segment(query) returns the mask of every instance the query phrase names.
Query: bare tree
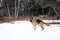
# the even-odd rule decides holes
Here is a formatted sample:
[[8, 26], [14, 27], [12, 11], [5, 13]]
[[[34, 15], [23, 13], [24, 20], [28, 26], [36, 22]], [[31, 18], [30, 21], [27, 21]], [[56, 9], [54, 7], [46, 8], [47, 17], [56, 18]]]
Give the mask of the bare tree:
[[52, 7], [56, 14], [59, 15], [54, 6]]
[[7, 5], [8, 13], [9, 17], [11, 17], [10, 12], [10, 10], [8, 4]]
[[17, 12], [17, 11], [16, 8], [17, 10], [16, 4], [16, 0], [15, 1], [15, 18], [17, 18], [16, 14]]
[[1, 14], [3, 14], [2, 9], [2, 0], [0, 0], [1, 10]]
[[20, 4], [19, 5], [20, 0], [18, 0], [18, 4], [17, 11], [17, 19], [18, 17], [19, 12]]

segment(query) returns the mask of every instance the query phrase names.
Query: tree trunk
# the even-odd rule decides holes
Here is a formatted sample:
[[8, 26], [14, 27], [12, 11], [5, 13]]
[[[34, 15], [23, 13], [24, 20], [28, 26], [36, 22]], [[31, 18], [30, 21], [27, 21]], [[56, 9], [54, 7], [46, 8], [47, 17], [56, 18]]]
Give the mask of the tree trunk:
[[17, 10], [16, 5], [16, 0], [15, 1], [15, 18], [17, 18], [16, 13], [16, 8]]
[[19, 3], [21, 1], [18, 0], [18, 4], [17, 13], [17, 17], [18, 19], [19, 10], [19, 6], [20, 8]]
[[42, 7], [42, 13], [44, 17], [44, 11]]
[[53, 7], [53, 9], [57, 15], [59, 15], [57, 11], [56, 12], [55, 7]]
[[49, 9], [48, 16], [50, 16], [50, 7]]
[[7, 3], [7, 6], [9, 18], [11, 16], [10, 13], [9, 7]]

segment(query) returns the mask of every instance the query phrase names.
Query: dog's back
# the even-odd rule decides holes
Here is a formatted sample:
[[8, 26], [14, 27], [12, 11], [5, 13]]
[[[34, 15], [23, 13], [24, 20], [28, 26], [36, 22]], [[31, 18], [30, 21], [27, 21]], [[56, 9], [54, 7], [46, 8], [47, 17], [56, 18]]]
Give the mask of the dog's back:
[[36, 19], [36, 21], [38, 24], [42, 22], [42, 20], [38, 19]]
[[43, 21], [39, 19], [34, 19], [33, 16], [30, 20], [30, 22], [35, 21], [37, 22], [35, 23], [39, 23], [38, 24], [42, 22], [43, 22]]

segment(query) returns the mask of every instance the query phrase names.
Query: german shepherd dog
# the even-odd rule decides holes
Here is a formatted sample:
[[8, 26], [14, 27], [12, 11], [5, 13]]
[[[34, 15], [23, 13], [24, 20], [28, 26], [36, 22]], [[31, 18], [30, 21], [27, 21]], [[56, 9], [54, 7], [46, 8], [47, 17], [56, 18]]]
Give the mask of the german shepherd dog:
[[[39, 19], [34, 19], [33, 16], [30, 20], [30, 22], [32, 22], [34, 30], [36, 30], [36, 25], [39, 24], [42, 29], [41, 31], [44, 30], [43, 24], [44, 26], [45, 23], [43, 21]], [[46, 24], [48, 27], [49, 25]]]

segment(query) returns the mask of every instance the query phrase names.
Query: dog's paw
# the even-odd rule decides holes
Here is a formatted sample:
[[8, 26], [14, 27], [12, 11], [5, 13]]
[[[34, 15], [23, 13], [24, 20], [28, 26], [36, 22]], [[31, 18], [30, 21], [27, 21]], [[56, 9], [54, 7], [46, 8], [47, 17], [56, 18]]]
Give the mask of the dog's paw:
[[40, 30], [43, 31], [45, 29]]

